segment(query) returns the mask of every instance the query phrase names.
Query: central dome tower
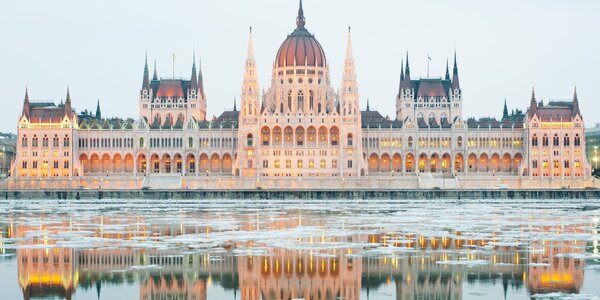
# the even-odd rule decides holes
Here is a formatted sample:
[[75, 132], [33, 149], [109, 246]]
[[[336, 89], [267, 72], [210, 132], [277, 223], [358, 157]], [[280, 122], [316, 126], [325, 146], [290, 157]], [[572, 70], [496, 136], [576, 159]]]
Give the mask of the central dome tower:
[[313, 67], [326, 67], [326, 59], [324, 51], [320, 44], [313, 35], [309, 33], [305, 26], [306, 23], [301, 0], [300, 3], [298, 14], [296, 21], [297, 28], [287, 37], [280, 47], [275, 61], [276, 67], [288, 67], [292, 66]]

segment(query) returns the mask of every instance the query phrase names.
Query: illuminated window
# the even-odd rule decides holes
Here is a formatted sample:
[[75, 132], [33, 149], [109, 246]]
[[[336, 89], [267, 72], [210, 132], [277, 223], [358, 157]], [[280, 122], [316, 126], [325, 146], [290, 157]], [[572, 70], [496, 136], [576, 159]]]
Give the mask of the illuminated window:
[[321, 168], [325, 168], [326, 166], [326, 161], [325, 160], [321, 160], [320, 162], [320, 166]]
[[312, 168], [310, 169], [314, 168], [314, 160], [310, 159], [312, 160], [309, 160], [309, 168]]
[[280, 161], [279, 160], [275, 160], [274, 164], [275, 168], [280, 168]]
[[286, 168], [291, 168], [291, 160], [286, 160]]
[[549, 166], [548, 162], [549, 161], [545, 160], [543, 162], [543, 168], [548, 168]]
[[298, 160], [297, 163], [297, 168], [303, 168], [303, 161], [302, 160]]

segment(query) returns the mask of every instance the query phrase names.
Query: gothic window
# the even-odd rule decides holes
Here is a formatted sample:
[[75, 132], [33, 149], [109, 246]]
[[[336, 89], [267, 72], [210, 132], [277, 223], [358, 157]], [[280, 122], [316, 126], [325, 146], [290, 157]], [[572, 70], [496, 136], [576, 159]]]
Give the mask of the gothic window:
[[332, 146], [336, 146], [338, 145], [339, 137], [339, 130], [336, 128], [338, 127], [332, 127], [330, 130], [330, 136], [331, 144]]
[[559, 138], [557, 134], [555, 134], [553, 138], [553, 146], [558, 147], [559, 145]]
[[318, 109], [317, 108], [318, 113], [321, 113], [322, 107], [321, 103], [318, 103], [317, 107]]
[[462, 147], [462, 138], [460, 135], [457, 140], [457, 147]]
[[139, 146], [140, 148], [144, 147], [144, 138], [140, 137], [139, 142]]
[[563, 142], [564, 146], [570, 146], [570, 139], [568, 135], [569, 134], [565, 135], [564, 140]]
[[349, 133], [347, 137], [347, 146], [352, 146], [353, 144], [353, 137], [352, 133]]
[[43, 138], [43, 147], [48, 147], [48, 144], [49, 140], [47, 136], [45, 135]]
[[543, 139], [543, 146], [546, 147], [549, 145], [549, 139], [546, 134], [544, 134]]
[[304, 111], [304, 95], [303, 91], [300, 91], [299, 90], [297, 99], [298, 103], [297, 107], [299, 111]]
[[283, 113], [283, 103], [281, 103], [280, 106], [280, 113]]
[[408, 145], [409, 149], [411, 147], [413, 147], [413, 138], [411, 135], [408, 139]]
[[193, 147], [194, 142], [192, 137], [189, 137], [188, 140], [188, 147], [191, 148]]
[[581, 144], [581, 143], [580, 139], [579, 134], [576, 134], [575, 138], [574, 139], [574, 146], [580, 146]]
[[532, 146], [538, 146], [538, 139], [537, 135], [534, 134], [533, 138], [532, 136]]
[[311, 89], [311, 91], [309, 91], [309, 110], [311, 110], [311, 112], [314, 108], [314, 93]]
[[59, 147], [59, 139], [57, 135], [55, 135], [53, 139], [53, 147]]
[[22, 147], [27, 147], [28, 145], [28, 141], [26, 136], [25, 134], [22, 138]]
[[288, 110], [291, 110], [292, 108], [292, 93], [291, 89], [288, 93], [288, 97], [287, 102]]
[[70, 145], [70, 139], [66, 134], [63, 141], [63, 146], [65, 147], [69, 147]]
[[247, 146], [252, 146], [253, 144], [253, 136], [252, 134], [248, 134], [247, 137]]

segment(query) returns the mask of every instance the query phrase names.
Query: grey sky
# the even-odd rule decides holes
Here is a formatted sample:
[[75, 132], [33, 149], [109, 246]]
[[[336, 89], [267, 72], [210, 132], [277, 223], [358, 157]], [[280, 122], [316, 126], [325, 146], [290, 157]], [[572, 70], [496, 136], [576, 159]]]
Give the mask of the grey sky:
[[[0, 131], [15, 131], [26, 84], [32, 100], [63, 99], [68, 84], [76, 110], [93, 109], [99, 97], [104, 116], [137, 117], [138, 92], [141, 85], [145, 49], [150, 60], [157, 59], [159, 76], [172, 76], [172, 52], [176, 53], [175, 69], [177, 77], [190, 77], [193, 49], [201, 56], [210, 117], [231, 108], [234, 96], [239, 99], [249, 26], [254, 28], [255, 49], [262, 88], [270, 85], [271, 67], [280, 44], [295, 27], [298, 0], [224, 1], [220, 0], [178, 1], [79, 1], [19, 1], [7, 0], [0, 11], [1, 44], [0, 51], [0, 83], [5, 108], [0, 111]], [[304, 0], [307, 29], [316, 35], [326, 52], [334, 86], [339, 86], [346, 45], [347, 27], [351, 24], [362, 108], [370, 98], [371, 108], [393, 117], [401, 60], [409, 49], [412, 78], [426, 76], [427, 54], [431, 55], [431, 76], [442, 76], [446, 62], [456, 47], [465, 102], [465, 116], [500, 116], [504, 97], [508, 100], [509, 108], [526, 109], [533, 84], [539, 99], [570, 99], [576, 83], [582, 110], [588, 126], [600, 121], [600, 105], [594, 90], [599, 85], [600, 54], [600, 1], [511, 0], [507, 1], [412, 1]]]

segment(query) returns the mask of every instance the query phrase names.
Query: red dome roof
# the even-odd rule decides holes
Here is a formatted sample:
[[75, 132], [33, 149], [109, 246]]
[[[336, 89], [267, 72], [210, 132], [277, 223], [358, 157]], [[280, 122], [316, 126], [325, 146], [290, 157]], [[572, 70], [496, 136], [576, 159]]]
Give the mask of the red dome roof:
[[320, 67], [326, 67], [326, 57], [322, 47], [315, 37], [305, 29], [305, 22], [301, 1], [297, 19], [297, 27], [287, 38], [282, 44], [277, 54], [276, 63], [277, 67], [291, 66]]

